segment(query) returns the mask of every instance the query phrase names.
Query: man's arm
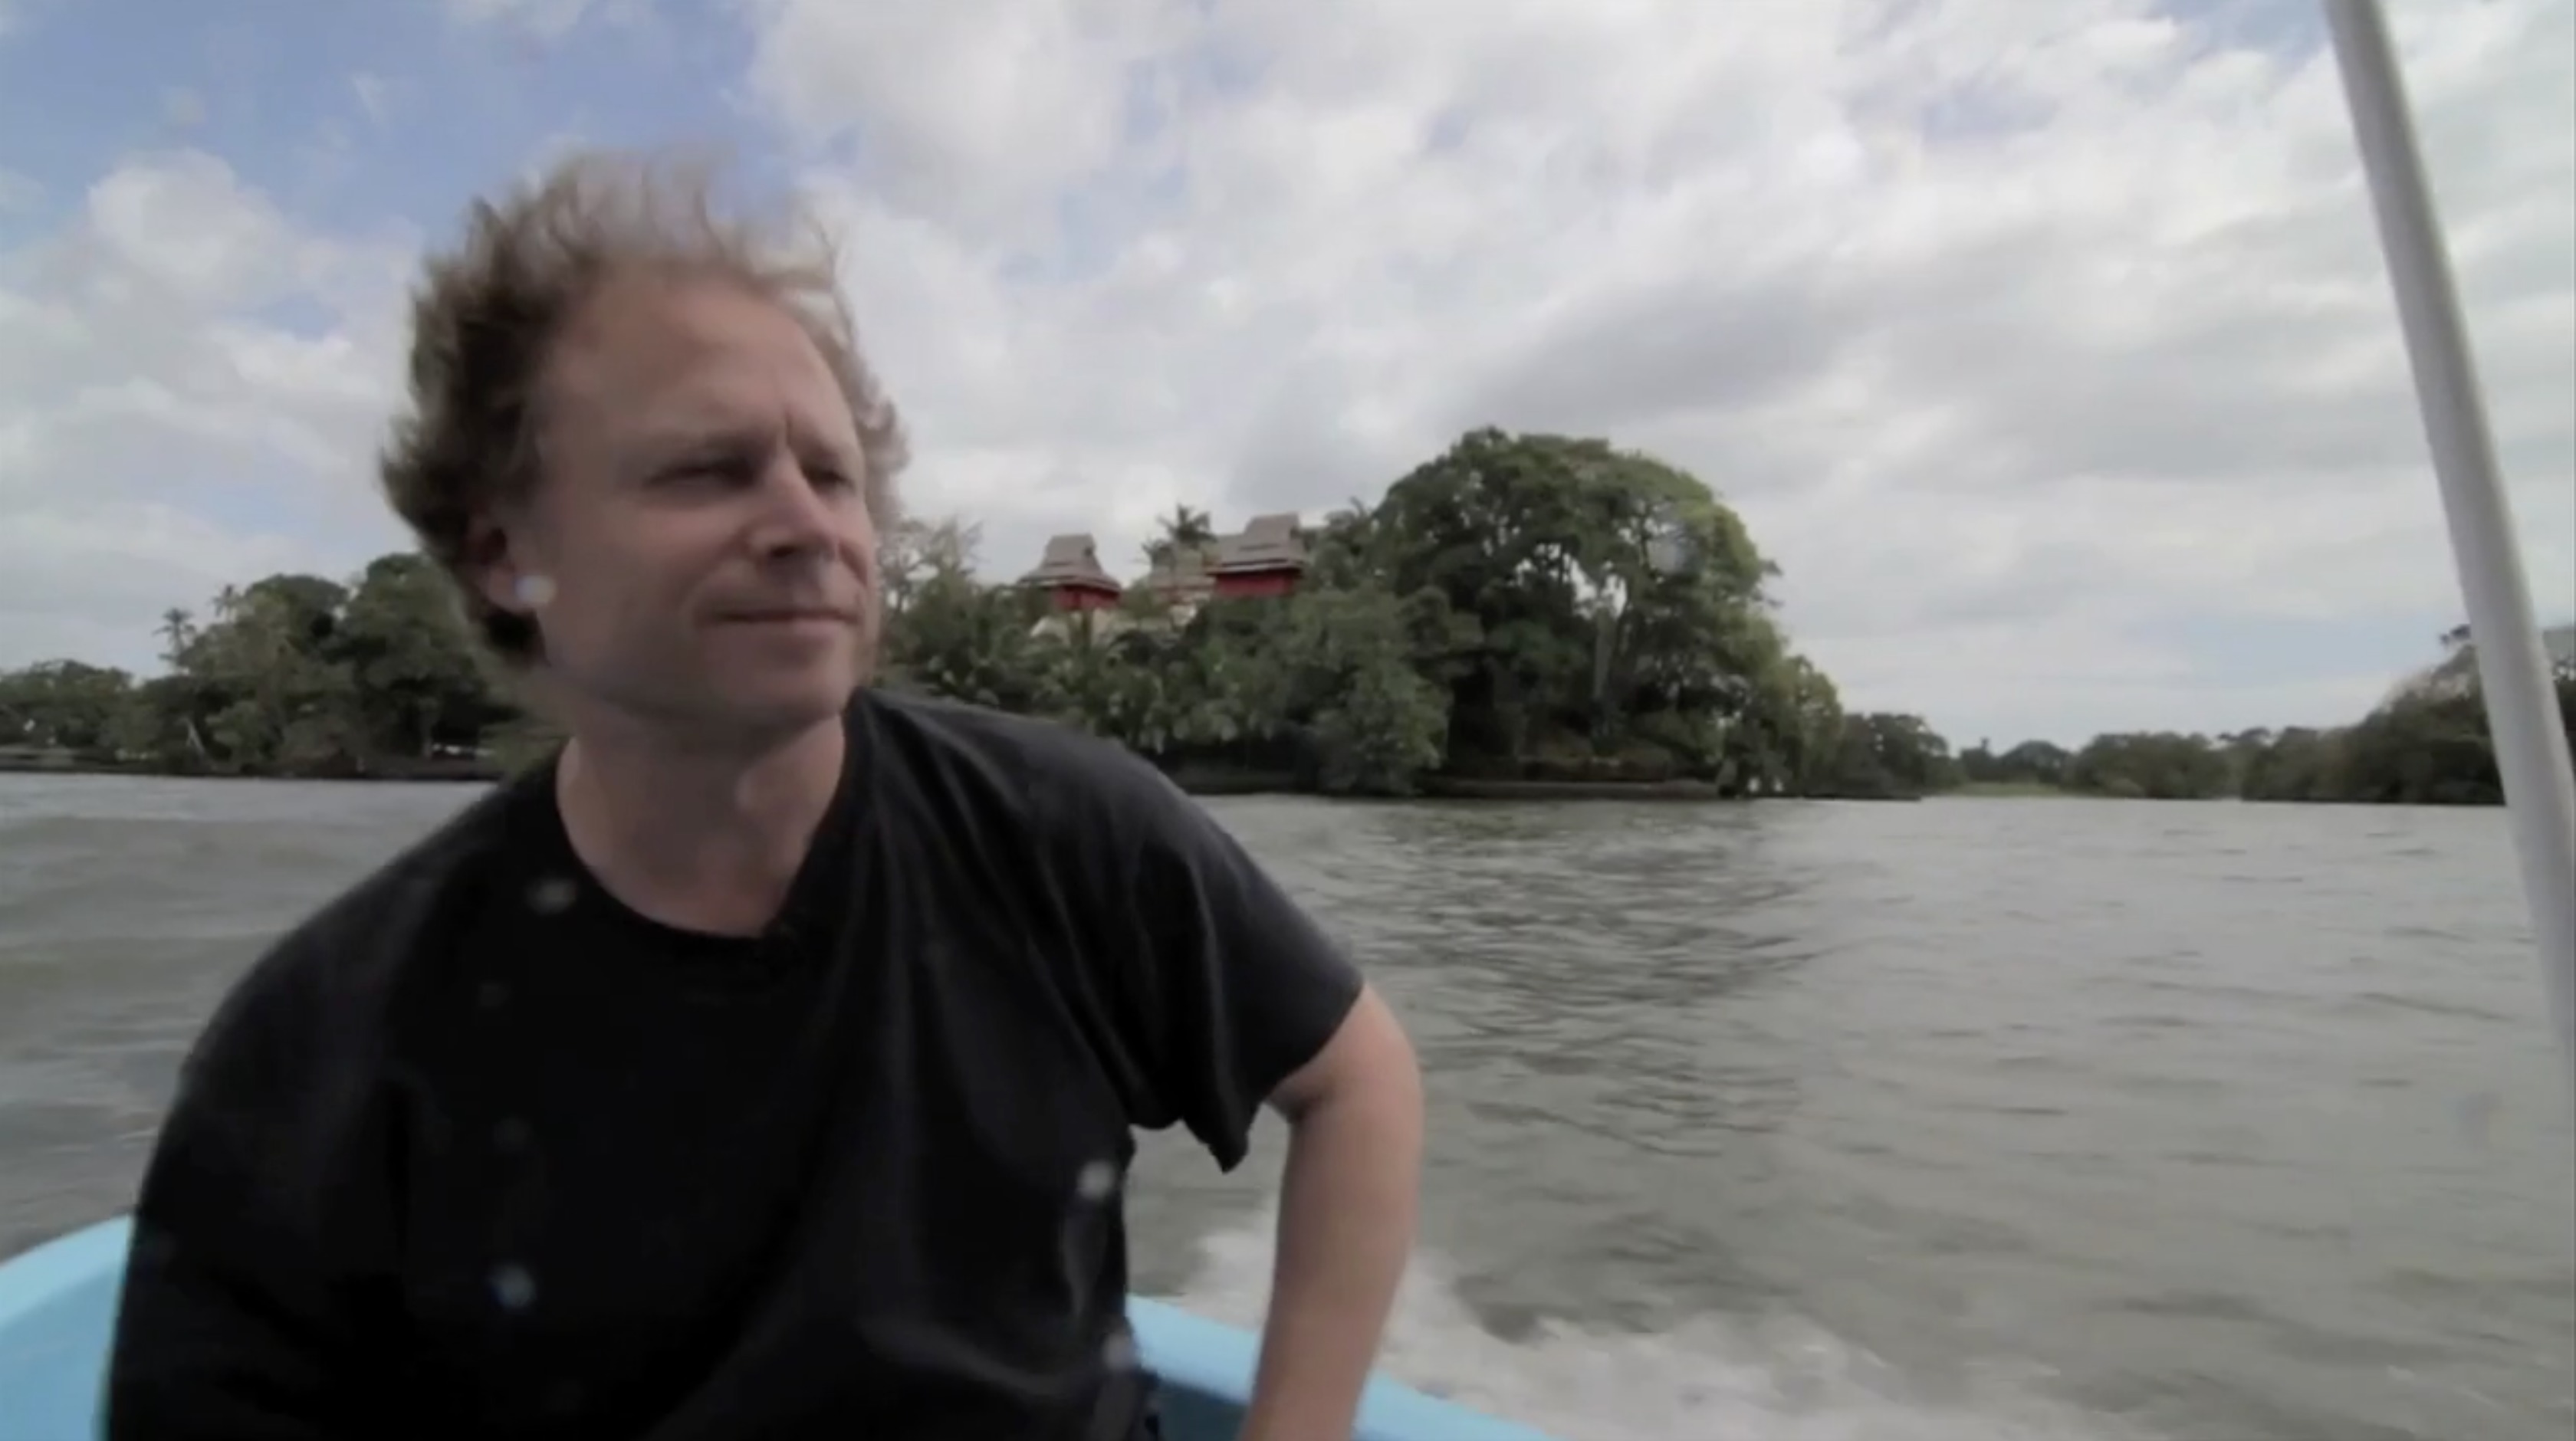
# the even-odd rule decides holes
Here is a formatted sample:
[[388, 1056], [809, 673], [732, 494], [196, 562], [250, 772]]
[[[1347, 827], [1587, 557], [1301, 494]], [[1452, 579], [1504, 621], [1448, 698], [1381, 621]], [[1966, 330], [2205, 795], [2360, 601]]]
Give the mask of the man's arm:
[[1122, 922], [1106, 925], [1149, 1098], [1148, 1126], [1181, 1119], [1227, 1170], [1243, 1159], [1251, 1126], [1265, 1104], [1290, 1124], [1271, 1303], [1246, 1441], [1342, 1441], [1347, 1438], [1414, 1236], [1422, 1139], [1422, 1089], [1412, 1050], [1392, 1012], [1333, 942], [1203, 809], [1141, 763], [1121, 756], [1092, 855], [1116, 858], [1109, 873], [1095, 875], [1097, 900]]
[[260, 963], [231, 993], [192, 1050], [154, 1149], [139, 1196], [109, 1364], [104, 1441], [313, 1441], [345, 1434], [329, 1407], [335, 1382], [328, 1288], [320, 1258], [320, 1190], [314, 1164], [333, 1090], [347, 1084], [316, 1063], [330, 1047], [303, 1005], [288, 942]]
[[1274, 1091], [1269, 1101], [1291, 1126], [1275, 1249], [1274, 1275], [1258, 1375], [1241, 1441], [1318, 1441], [1348, 1438], [1414, 1238], [1424, 1129], [1423, 1087], [1412, 1047], [1390, 1008], [1369, 988], [1322, 1052]]

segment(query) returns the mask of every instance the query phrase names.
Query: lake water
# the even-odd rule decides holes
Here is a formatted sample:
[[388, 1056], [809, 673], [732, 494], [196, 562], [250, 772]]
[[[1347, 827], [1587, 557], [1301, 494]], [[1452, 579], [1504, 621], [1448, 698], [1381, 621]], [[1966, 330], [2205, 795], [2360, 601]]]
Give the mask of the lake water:
[[[1424, 1246], [1392, 1333], [1387, 1364], [1406, 1378], [1588, 1441], [2112, 1441], [2564, 1441], [2576, 1415], [2576, 1147], [2500, 813], [1942, 800], [1919, 805], [1349, 805], [1254, 797], [1212, 808], [1356, 949], [1415, 1029], [1433, 1092]], [[182, 1051], [223, 986], [270, 935], [466, 801], [468, 789], [0, 776], [0, 1253], [124, 1206]], [[1256, 1163], [1227, 1179], [1183, 1143], [1157, 1139], [1138, 1166], [1131, 1203], [1143, 1288], [1248, 1323], [1263, 1296], [1280, 1136], [1269, 1122]]]

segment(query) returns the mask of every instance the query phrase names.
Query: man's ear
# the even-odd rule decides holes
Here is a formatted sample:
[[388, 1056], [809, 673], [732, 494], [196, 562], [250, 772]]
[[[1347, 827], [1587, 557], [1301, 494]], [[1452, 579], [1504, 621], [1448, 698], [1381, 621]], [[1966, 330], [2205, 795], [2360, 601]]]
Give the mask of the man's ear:
[[503, 613], [527, 616], [542, 608], [552, 594], [552, 580], [524, 564], [507, 528], [492, 518], [478, 518], [469, 528], [465, 549], [467, 574], [484, 602]]

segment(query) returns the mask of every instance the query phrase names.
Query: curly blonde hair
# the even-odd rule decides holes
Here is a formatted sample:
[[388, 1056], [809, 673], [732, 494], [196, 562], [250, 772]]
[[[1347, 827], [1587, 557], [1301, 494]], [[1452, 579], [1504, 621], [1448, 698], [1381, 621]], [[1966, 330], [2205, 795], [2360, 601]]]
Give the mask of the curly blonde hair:
[[642, 271], [716, 276], [749, 286], [797, 317], [824, 356], [855, 421], [865, 463], [864, 501], [882, 531], [894, 523], [894, 482], [909, 457], [900, 418], [858, 346], [855, 324], [837, 281], [837, 246], [798, 206], [764, 219], [724, 214], [717, 203], [717, 169], [709, 160], [591, 151], [570, 157], [498, 200], [479, 200], [470, 208], [461, 244], [428, 258], [412, 300], [407, 407], [396, 416], [378, 464], [383, 491], [427, 555], [450, 577], [473, 633], [508, 667], [523, 667], [542, 656], [542, 640], [532, 619], [493, 606], [473, 581], [469, 548], [478, 524], [495, 507], [527, 497], [540, 480], [540, 383], [557, 337], [579, 307], [609, 278]]

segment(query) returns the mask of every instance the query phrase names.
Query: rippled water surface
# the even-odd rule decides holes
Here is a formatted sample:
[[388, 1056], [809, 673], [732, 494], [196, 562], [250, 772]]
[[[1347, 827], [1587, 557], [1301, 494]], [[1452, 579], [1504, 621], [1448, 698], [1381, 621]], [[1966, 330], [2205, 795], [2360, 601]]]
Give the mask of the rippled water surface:
[[[1572, 1441], [1987, 1441], [2153, 1437], [2187, 1441], [2558, 1441], [2576, 1424], [2576, 1153], [2500, 814], [1960, 799], [1913, 806], [1355, 806], [1249, 798], [1213, 808], [1359, 951], [1416, 1030], [1434, 1091], [1424, 1250], [1391, 1341], [1390, 1364], [1408, 1378], [1556, 1428]], [[220, 989], [269, 935], [464, 802], [464, 789], [0, 777], [0, 1252], [124, 1205], [180, 1053]], [[1238, 1322], [1254, 1318], [1265, 1281], [1278, 1135], [1236, 1179], [1170, 1140], [1149, 1146], [1131, 1197], [1143, 1286]]]

